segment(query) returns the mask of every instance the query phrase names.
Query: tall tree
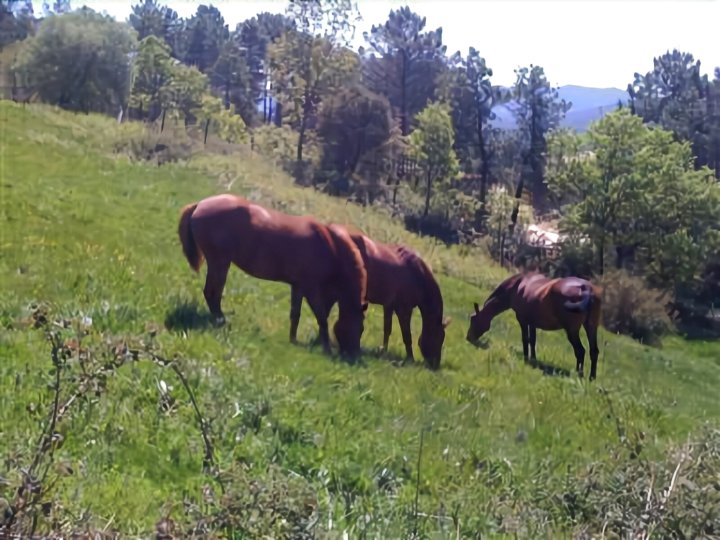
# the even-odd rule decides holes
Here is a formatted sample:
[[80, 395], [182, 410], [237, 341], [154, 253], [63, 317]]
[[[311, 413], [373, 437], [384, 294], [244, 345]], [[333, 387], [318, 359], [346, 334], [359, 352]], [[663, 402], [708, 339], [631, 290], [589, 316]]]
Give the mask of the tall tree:
[[458, 51], [450, 60], [452, 79], [448, 86], [449, 98], [453, 104], [453, 121], [456, 132], [456, 147], [469, 169], [477, 162], [480, 179], [480, 201], [484, 206], [490, 181], [493, 129], [490, 122], [496, 117], [493, 109], [503, 98], [502, 93], [491, 85], [492, 70], [486, 64], [486, 60], [471, 46], [465, 58]]
[[230, 110], [231, 104], [235, 111], [242, 116], [245, 123], [250, 124], [256, 115], [255, 105], [251, 89], [251, 78], [245, 54], [238, 44], [236, 40], [228, 40], [224, 44], [221, 52], [210, 74], [210, 80], [212, 87], [222, 95], [225, 108]]
[[295, 28], [295, 22], [284, 14], [276, 14], [264, 12], [237, 25], [233, 38], [244, 53], [251, 78], [251, 87], [254, 103], [263, 103], [263, 122], [270, 123], [273, 115], [270, 109], [270, 78], [267, 57], [267, 47], [276, 41], [288, 31]]
[[522, 160], [524, 165], [518, 188], [518, 194], [522, 193], [524, 186], [529, 184], [533, 199], [533, 207], [541, 211], [546, 208], [547, 187], [545, 183], [544, 172], [546, 145], [546, 133], [557, 126], [572, 105], [559, 98], [557, 89], [552, 88], [546, 77], [542, 67], [530, 65], [529, 69], [525, 67], [515, 70], [517, 78], [512, 91], [513, 104], [512, 108], [522, 140]]
[[183, 61], [187, 64], [195, 66], [203, 73], [208, 73], [219, 57], [224, 43], [229, 39], [229, 30], [220, 11], [215, 6], [200, 5], [194, 15], [187, 21], [185, 31], [187, 42], [187, 48]]
[[[383, 150], [390, 150], [388, 143], [392, 134], [393, 122], [389, 104], [386, 98], [373, 93], [361, 86], [356, 86], [344, 89], [324, 100], [318, 114], [318, 132], [323, 142], [323, 173], [331, 177], [330, 182], [336, 184], [341, 182], [347, 184], [347, 192], [350, 188], [350, 182], [368, 184], [377, 182], [379, 163], [388, 156]], [[362, 172], [367, 173], [364, 178]]]
[[436, 102], [430, 104], [417, 115], [418, 127], [410, 134], [410, 141], [412, 153], [419, 163], [425, 177], [425, 204], [423, 216], [428, 216], [433, 183], [449, 180], [457, 172], [458, 163], [454, 148], [454, 132], [449, 107], [445, 104]]
[[299, 133], [297, 148], [297, 180], [303, 175], [303, 148], [310, 122], [315, 116], [322, 99], [345, 85], [353, 84], [358, 72], [358, 57], [345, 46], [350, 38], [357, 9], [354, 3], [347, 0], [329, 0], [325, 2], [292, 2], [288, 8], [288, 16], [294, 20], [297, 29], [288, 31], [275, 43], [268, 50], [273, 82], [278, 95]]
[[160, 4], [157, 0], [144, 0], [132, 6], [132, 11], [128, 18], [130, 24], [138, 34], [138, 39], [142, 40], [148, 36], [152, 35], [164, 40], [171, 47], [172, 55], [179, 59], [183, 57], [182, 44], [182, 36], [184, 28], [184, 21], [178, 16], [177, 12], [165, 5]]
[[163, 103], [163, 90], [172, 80], [174, 66], [169, 45], [160, 38], [151, 34], [146, 37], [140, 42], [137, 55], [134, 63], [133, 86], [130, 101], [130, 105], [139, 112], [140, 118], [146, 118], [152, 122], [158, 118], [167, 104]]
[[[643, 75], [635, 72], [635, 81], [627, 87], [636, 114], [640, 115], [645, 122], [652, 122], [674, 132], [680, 139], [690, 141], [692, 145], [697, 167], [711, 165], [714, 143], [712, 139], [713, 125], [716, 121], [714, 113], [708, 108], [713, 108], [712, 97], [713, 85], [706, 75], [701, 75], [701, 63], [690, 54], [675, 49], [653, 59], [653, 70]], [[720, 178], [720, 170], [713, 164], [717, 177]]]
[[444, 68], [444, 56], [447, 48], [442, 44], [442, 27], [432, 31], [425, 31], [426, 19], [413, 12], [409, 7], [402, 7], [397, 10], [391, 10], [387, 21], [382, 25], [373, 25], [369, 33], [363, 34], [370, 47], [370, 57], [365, 60], [363, 72], [364, 82], [371, 90], [387, 97], [399, 117], [402, 135], [408, 135], [411, 129], [412, 119], [436, 96], [437, 78]]

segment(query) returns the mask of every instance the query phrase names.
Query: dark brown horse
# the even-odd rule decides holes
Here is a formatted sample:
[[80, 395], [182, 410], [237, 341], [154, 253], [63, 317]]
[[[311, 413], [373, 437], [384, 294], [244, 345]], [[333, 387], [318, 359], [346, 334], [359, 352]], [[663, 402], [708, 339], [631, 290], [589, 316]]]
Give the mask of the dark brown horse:
[[[360, 251], [367, 271], [367, 300], [373, 304], [382, 305], [384, 309], [384, 327], [383, 350], [387, 350], [392, 328], [393, 313], [397, 315], [408, 359], [414, 360], [411, 329], [411, 320], [413, 309], [418, 306], [422, 319], [422, 330], [418, 341], [418, 345], [427, 365], [431, 369], [439, 369], [442, 349], [445, 337], [445, 327], [451, 322], [449, 317], [443, 318], [443, 300], [440, 289], [431, 270], [418, 254], [405, 246], [396, 244], [385, 244], [374, 241], [359, 231], [352, 229], [347, 230]], [[291, 305], [291, 340], [295, 339], [300, 313], [302, 295], [293, 287]]]
[[330, 352], [327, 318], [332, 305], [338, 300], [340, 317], [333, 328], [341, 353], [353, 356], [360, 352], [360, 341], [364, 328], [364, 312], [367, 308], [366, 296], [367, 276], [360, 252], [343, 228], [327, 226], [309, 216], [295, 216], [268, 209], [231, 194], [222, 194], [185, 206], [182, 210], [178, 231], [185, 255], [191, 267], [198, 272], [204, 256], [208, 266], [204, 294], [209, 309], [219, 324], [224, 323], [224, 315], [221, 309], [221, 297], [231, 263], [255, 278], [288, 283], [302, 293], [307, 300], [317, 320], [321, 342], [325, 351]]
[[590, 380], [595, 380], [599, 349], [597, 343], [597, 333], [601, 312], [601, 289], [584, 279], [573, 277], [550, 279], [541, 274], [531, 273], [514, 275], [502, 282], [490, 295], [481, 310], [476, 302], [474, 306], [475, 312], [471, 317], [467, 337], [468, 342], [474, 343], [489, 330], [492, 319], [499, 314], [509, 309], [513, 309], [521, 328], [524, 358], [528, 361], [528, 348], [530, 348], [530, 360], [535, 361], [536, 330], [565, 330], [567, 337], [573, 348], [576, 359], [576, 367], [579, 377], [583, 377], [584, 357], [585, 351], [580, 338], [580, 328], [584, 327], [588, 338], [591, 363]]

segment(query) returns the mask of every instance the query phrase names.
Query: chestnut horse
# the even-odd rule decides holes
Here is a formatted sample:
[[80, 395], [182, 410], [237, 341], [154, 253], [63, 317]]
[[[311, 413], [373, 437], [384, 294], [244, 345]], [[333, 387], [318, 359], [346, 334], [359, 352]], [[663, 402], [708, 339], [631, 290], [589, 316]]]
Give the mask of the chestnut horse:
[[366, 296], [367, 276], [360, 252], [345, 230], [338, 227], [326, 226], [310, 216], [295, 216], [268, 209], [231, 194], [221, 194], [187, 205], [182, 209], [178, 231], [185, 255], [191, 267], [197, 272], [204, 258], [208, 261], [204, 295], [209, 309], [218, 324], [224, 323], [224, 315], [221, 309], [221, 299], [228, 271], [232, 263], [251, 276], [261, 279], [289, 283], [305, 296], [317, 319], [320, 339], [325, 352], [330, 353], [330, 346], [327, 321], [330, 309], [337, 299], [339, 306], [339, 318], [333, 328], [341, 353], [353, 356], [360, 352], [360, 341], [364, 328], [364, 312], [367, 308]]
[[482, 309], [474, 302], [475, 313], [470, 317], [470, 323], [466, 338], [469, 342], [474, 343], [489, 330], [492, 319], [499, 314], [509, 309], [513, 309], [521, 328], [524, 358], [528, 361], [528, 348], [530, 348], [530, 360], [535, 361], [536, 330], [565, 330], [568, 339], [574, 350], [578, 375], [583, 378], [584, 357], [585, 351], [580, 338], [580, 328], [584, 326], [589, 341], [591, 365], [590, 380], [595, 380], [599, 349], [597, 343], [597, 330], [600, 322], [602, 289], [586, 280], [576, 277], [550, 279], [541, 274], [531, 273], [514, 275], [503, 281], [489, 296]]
[[[405, 246], [396, 244], [385, 244], [374, 241], [359, 231], [345, 228], [359, 249], [367, 271], [367, 301], [373, 304], [382, 305], [384, 309], [384, 327], [383, 350], [387, 351], [392, 328], [393, 313], [397, 315], [406, 351], [407, 359], [414, 360], [411, 329], [411, 320], [413, 309], [418, 306], [422, 319], [422, 330], [418, 341], [418, 345], [428, 368], [435, 370], [439, 368], [446, 327], [450, 322], [450, 317], [443, 318], [443, 300], [441, 292], [431, 270], [419, 255]], [[295, 339], [297, 328], [299, 321], [302, 296], [297, 289], [293, 287], [291, 303], [291, 340]]]

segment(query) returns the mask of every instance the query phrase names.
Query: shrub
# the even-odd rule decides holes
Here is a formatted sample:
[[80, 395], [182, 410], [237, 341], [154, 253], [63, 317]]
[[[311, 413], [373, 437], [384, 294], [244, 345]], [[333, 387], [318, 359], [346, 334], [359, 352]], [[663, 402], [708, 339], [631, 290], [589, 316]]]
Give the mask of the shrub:
[[603, 291], [603, 323], [606, 328], [611, 331], [632, 336], [635, 339], [647, 344], [659, 344], [662, 336], [673, 330], [673, 322], [667, 311], [667, 306], [671, 303], [672, 299], [668, 293], [648, 287], [643, 279], [629, 274], [623, 270], [614, 270], [606, 273], [600, 281]]
[[496, 259], [501, 259], [501, 247], [504, 248], [505, 256], [516, 251], [528, 225], [534, 221], [532, 208], [522, 200], [519, 206], [517, 220], [512, 235], [508, 237], [508, 228], [516, 201], [515, 197], [503, 186], [494, 186], [488, 191], [487, 208], [488, 213], [487, 224], [491, 242], [490, 248], [493, 255]]
[[185, 132], [183, 128], [173, 129], [168, 127], [162, 132], [156, 132], [151, 128], [146, 127], [142, 124], [129, 122], [120, 126], [112, 145], [115, 153], [127, 155], [132, 161], [157, 161], [158, 165], [188, 159], [192, 156], [193, 147], [192, 142]]
[[[263, 156], [271, 160], [291, 175], [295, 175], [297, 164], [296, 156], [298, 137], [298, 133], [292, 130], [290, 126], [286, 125], [279, 127], [271, 125], [264, 125], [253, 130], [253, 144], [256, 151]], [[313, 171], [319, 166], [321, 152], [318, 144], [314, 139], [312, 133], [307, 133], [303, 151], [304, 160], [301, 166], [312, 170], [303, 174], [312, 178]]]

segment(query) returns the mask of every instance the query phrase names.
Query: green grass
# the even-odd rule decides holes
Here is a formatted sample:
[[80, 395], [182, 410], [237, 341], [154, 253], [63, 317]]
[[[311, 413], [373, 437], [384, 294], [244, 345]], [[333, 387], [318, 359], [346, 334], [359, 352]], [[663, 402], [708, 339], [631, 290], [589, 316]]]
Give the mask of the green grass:
[[[17, 466], [29, 463], [42, 419], [52, 399], [50, 351], [41, 331], [22, 324], [33, 304], [47, 305], [52, 317], [93, 319], [88, 344], [100, 351], [106, 339], [149, 340], [148, 329], [157, 329], [153, 345], [167, 357], [179, 357], [204, 415], [210, 420], [219, 466], [237, 472], [236, 487], [255, 479], [271, 490], [297, 482], [316, 499], [320, 536], [334, 538], [345, 529], [354, 537], [406, 538], [412, 529], [420, 435], [424, 429], [419, 494], [419, 533], [436, 538], [472, 537], [475, 533], [568, 536], [586, 526], [573, 517], [562, 497], [572, 479], [584, 478], [591, 464], [613, 470], [624, 447], [618, 436], [618, 422], [629, 433], [643, 433], [643, 456], [658, 460], [706, 423], [717, 425], [720, 343], [671, 339], [659, 350], [601, 331], [598, 380], [592, 384], [569, 377], [548, 377], [522, 363], [519, 330], [510, 312], [494, 321], [485, 350], [472, 347], [464, 339], [472, 301], [482, 301], [505, 273], [480, 252], [446, 247], [408, 233], [379, 209], [365, 209], [297, 187], [280, 171], [242, 148], [230, 156], [197, 154], [187, 163], [153, 166], [137, 164], [110, 152], [119, 127], [110, 119], [72, 115], [41, 106], [20, 107], [3, 101], [0, 105], [2, 231], [0, 235], [0, 448], [9, 485], [18, 478]], [[406, 241], [426, 257], [438, 275], [450, 323], [440, 373], [414, 366], [400, 367], [374, 353], [382, 338], [382, 309], [371, 305], [362, 344], [367, 352], [361, 365], [348, 365], [310, 345], [316, 335], [314, 319], [304, 305], [298, 347], [288, 344], [289, 286], [256, 280], [233, 268], [222, 301], [230, 322], [225, 328], [178, 328], [175, 323], [207, 313], [202, 294], [204, 275], [191, 272], [175, 235], [180, 206], [225, 189], [293, 213], [312, 213], [323, 219], [355, 224], [380, 241]], [[55, 460], [72, 464], [73, 474], [59, 481], [53, 495], [67, 517], [88, 513], [91, 524], [118, 529], [123, 535], [149, 536], [158, 520], [169, 513], [176, 521], [193, 520], [184, 502], [202, 500], [202, 487], [211, 482], [202, 472], [202, 443], [190, 401], [173, 372], [143, 359], [118, 369], [97, 401], [81, 403], [63, 425], [65, 441]], [[571, 371], [575, 367], [571, 348], [561, 333], [538, 333], [538, 356], [542, 361]], [[159, 409], [161, 379], [172, 387], [173, 410]], [[403, 345], [395, 322], [390, 353], [402, 357]], [[0, 482], [0, 494], [10, 500], [12, 492]], [[418, 312], [413, 321], [415, 342], [420, 324]]]

